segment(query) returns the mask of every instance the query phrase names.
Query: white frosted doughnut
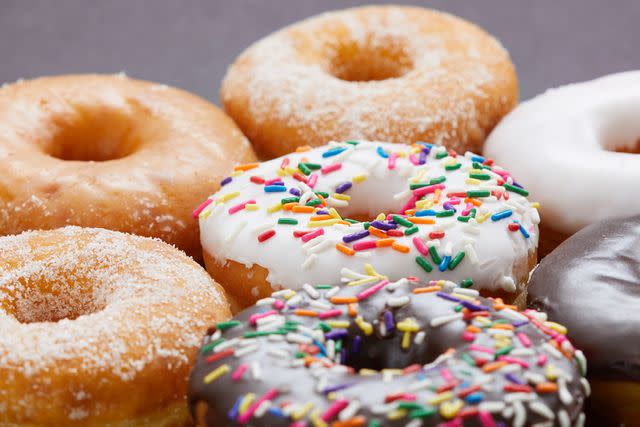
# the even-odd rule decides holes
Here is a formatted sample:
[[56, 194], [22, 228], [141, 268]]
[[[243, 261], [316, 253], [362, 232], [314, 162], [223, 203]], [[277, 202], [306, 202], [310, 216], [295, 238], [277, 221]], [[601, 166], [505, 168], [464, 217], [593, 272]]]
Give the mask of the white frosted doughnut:
[[[260, 164], [239, 166], [237, 175], [226, 179], [220, 191], [209, 198], [195, 213], [200, 215], [201, 238], [208, 270], [241, 305], [249, 304], [279, 288], [300, 289], [306, 282], [339, 284], [346, 268], [354, 281], [370, 280], [378, 274], [396, 280], [409, 275], [428, 280], [443, 279], [459, 283], [471, 278], [476, 289], [505, 293], [513, 297], [522, 290], [537, 246], [538, 213], [526, 197], [527, 191], [509, 184], [513, 179], [499, 167], [481, 166], [484, 158], [468, 153], [463, 156], [431, 144], [397, 145], [389, 143], [356, 142], [352, 143], [334, 143], [304, 152], [298, 152]], [[373, 229], [365, 230], [366, 223], [343, 221], [350, 216], [376, 218], [383, 211], [386, 221], [371, 221]], [[310, 207], [299, 205], [323, 202], [309, 187], [325, 198], [327, 206]], [[381, 230], [394, 226], [399, 226], [386, 234]], [[407, 213], [399, 219], [389, 213]], [[428, 250], [431, 246], [437, 254], [434, 258]], [[268, 270], [260, 272], [254, 264]]]

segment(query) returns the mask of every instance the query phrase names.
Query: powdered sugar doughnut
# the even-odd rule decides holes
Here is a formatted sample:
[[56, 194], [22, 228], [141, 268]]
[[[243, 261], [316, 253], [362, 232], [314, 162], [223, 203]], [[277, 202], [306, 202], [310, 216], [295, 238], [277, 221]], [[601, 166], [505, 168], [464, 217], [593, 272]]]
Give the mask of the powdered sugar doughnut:
[[211, 281], [205, 271], [183, 253], [160, 241], [106, 230], [69, 227], [50, 231], [38, 231], [0, 238], [0, 426], [174, 426], [183, 425], [189, 419], [185, 402], [187, 378], [200, 338], [212, 321], [224, 320], [230, 314], [227, 303], [218, 285]]
[[[205, 201], [195, 213], [200, 217], [201, 242], [208, 271], [242, 307], [281, 288], [298, 289], [312, 277], [317, 283], [338, 284], [345, 268], [354, 282], [377, 280], [383, 275], [393, 280], [410, 275], [426, 279], [446, 279], [513, 300], [523, 291], [530, 268], [535, 264], [539, 217], [537, 211], [526, 198], [527, 193], [509, 174], [485, 158], [468, 153], [463, 156], [439, 146], [424, 143], [412, 145], [350, 141], [295, 153], [263, 163], [237, 166], [237, 174], [224, 180], [222, 189]], [[364, 223], [350, 217], [372, 219]]]
[[224, 107], [252, 142], [259, 154], [269, 158], [285, 154], [302, 145], [320, 146], [331, 140], [364, 139], [400, 142], [436, 141], [461, 152], [468, 150], [479, 152], [487, 134], [517, 102], [518, 93], [516, 72], [507, 52], [495, 38], [473, 24], [451, 15], [423, 8], [399, 6], [372, 6], [326, 13], [289, 26], [259, 41], [243, 52], [229, 69], [222, 85], [221, 96]]

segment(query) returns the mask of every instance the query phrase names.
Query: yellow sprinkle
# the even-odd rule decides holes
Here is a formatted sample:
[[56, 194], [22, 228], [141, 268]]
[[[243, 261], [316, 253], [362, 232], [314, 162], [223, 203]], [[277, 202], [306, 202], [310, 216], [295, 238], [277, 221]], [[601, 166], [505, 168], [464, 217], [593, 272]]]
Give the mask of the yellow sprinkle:
[[386, 219], [386, 215], [383, 213], [379, 213], [376, 217], [375, 219], [378, 221], [384, 221]]
[[378, 371], [370, 369], [364, 368], [359, 371], [360, 376], [361, 375], [366, 376], [376, 375], [378, 372]]
[[416, 207], [419, 209], [428, 209], [432, 207], [433, 205], [433, 200], [429, 199], [425, 199], [416, 202]]
[[285, 170], [287, 174], [292, 175], [295, 173], [299, 172], [298, 171], [296, 168], [288, 167], [287, 167], [283, 170]]
[[382, 369], [381, 372], [384, 376], [384, 374], [394, 376], [399, 376], [403, 375], [403, 371], [400, 369], [394, 369], [388, 368], [390, 369]]
[[208, 208], [202, 212], [200, 213], [199, 218], [204, 220], [208, 218], [212, 213], [212, 209]]
[[480, 323], [482, 326], [486, 326], [491, 324], [492, 322], [486, 318], [484, 317], [476, 317], [475, 319], [474, 317], [474, 322]]
[[347, 286], [355, 286], [368, 283], [375, 282], [379, 281], [380, 278], [375, 276], [365, 278], [352, 281], [347, 283]]
[[245, 209], [249, 211], [256, 211], [260, 208], [259, 207], [257, 204], [249, 203], [245, 205]]
[[419, 325], [412, 318], [408, 318], [398, 323], [397, 322], [396, 326], [399, 331], [404, 332], [418, 332], [419, 330]]
[[459, 299], [468, 301], [472, 302], [476, 299], [468, 295], [465, 295], [457, 293], [456, 294], [455, 291], [451, 295]]
[[407, 332], [404, 332], [401, 343], [401, 347], [404, 349], [408, 349], [410, 347], [411, 339], [411, 334], [409, 331], [405, 331]]
[[404, 151], [398, 151], [400, 152], [396, 152], [397, 156], [401, 158], [407, 157], [407, 153]]
[[457, 164], [457, 160], [454, 158], [450, 156], [444, 158], [442, 163], [443, 163], [444, 166], [448, 166]]
[[328, 424], [321, 419], [320, 417], [321, 413], [319, 409], [315, 409], [311, 414], [309, 418], [312, 423], [314, 427], [328, 427]]
[[347, 202], [351, 200], [351, 196], [344, 194], [340, 193], [336, 193], [331, 196], [332, 197], [338, 200], [347, 201]]
[[234, 192], [221, 196], [218, 200], [221, 202], [226, 202], [240, 195], [240, 192]]
[[437, 394], [430, 399], [426, 401], [431, 405], [437, 405], [441, 403], [449, 400], [453, 398], [454, 397], [453, 392], [449, 391]]
[[352, 178], [352, 181], [355, 183], [359, 183], [364, 181], [369, 177], [365, 174], [361, 174], [363, 175], [357, 175]]
[[540, 203], [538, 202], [532, 202], [531, 205], [532, 208], [539, 209], [540, 207]]
[[327, 320], [326, 322], [330, 327], [335, 328], [348, 328], [350, 324], [350, 322], [345, 320], [341, 321], [337, 320]]
[[556, 366], [550, 363], [546, 365], [545, 370], [545, 374], [546, 378], [552, 381], [553, 381], [557, 379], [557, 372], [555, 367]]
[[463, 401], [459, 399], [454, 400], [449, 402], [444, 402], [440, 407], [440, 413], [442, 417], [446, 419], [450, 419], [456, 416], [456, 415], [464, 405]]
[[204, 384], [208, 384], [216, 380], [230, 371], [230, 366], [226, 364], [220, 366], [208, 374], [204, 377]]
[[288, 291], [284, 294], [284, 298], [287, 300], [291, 298], [297, 294], [298, 293], [292, 290], [286, 290]]
[[334, 218], [341, 220], [342, 218], [336, 210], [335, 208], [330, 208], [328, 211], [329, 215], [330, 215]]
[[473, 169], [470, 169], [469, 173], [477, 174], [478, 173], [483, 173], [483, 174], [486, 172], [481, 169], [471, 168]]
[[365, 335], [370, 336], [373, 332], [373, 326], [362, 318], [362, 316], [357, 316], [355, 320], [355, 322], [359, 328], [363, 331]]
[[330, 220], [310, 221], [307, 223], [307, 227], [322, 227], [331, 226], [336, 224], [341, 220], [337, 219], [328, 219]]
[[256, 395], [253, 393], [248, 393], [243, 399], [239, 407], [240, 414], [246, 411], [253, 402], [255, 399]]
[[550, 328], [563, 335], [567, 335], [567, 329], [565, 326], [555, 322], [547, 321], [543, 323], [545, 324], [544, 325]]
[[374, 276], [380, 278], [385, 278], [387, 277], [380, 274], [375, 271], [371, 264], [367, 263], [364, 265], [364, 269], [366, 273], [370, 276]]
[[269, 207], [268, 206], [267, 211], [269, 213], [274, 213], [282, 209], [282, 204], [280, 203], [277, 204]]
[[473, 178], [467, 178], [465, 181], [466, 184], [471, 185], [478, 185], [482, 182], [480, 180]]
[[405, 409], [395, 409], [389, 412], [388, 411], [387, 418], [390, 420], [397, 420], [403, 418], [407, 415], [407, 410]]
[[229, 176], [236, 177], [243, 174], [245, 172], [242, 170], [238, 170], [233, 172]]
[[[307, 402], [307, 403], [303, 405], [300, 409], [297, 410], [292, 413], [292, 418], [297, 421], [298, 420], [304, 417], [308, 412], [312, 410], [314, 406], [314, 402]], [[243, 412], [245, 411], [240, 411]]]
[[487, 213], [478, 217], [476, 217], [476, 221], [479, 223], [483, 223], [484, 222], [491, 216], [491, 212], [487, 212]]
[[281, 177], [284, 177], [288, 175], [285, 170], [281, 169], [277, 169], [276, 172], [277, 175]]

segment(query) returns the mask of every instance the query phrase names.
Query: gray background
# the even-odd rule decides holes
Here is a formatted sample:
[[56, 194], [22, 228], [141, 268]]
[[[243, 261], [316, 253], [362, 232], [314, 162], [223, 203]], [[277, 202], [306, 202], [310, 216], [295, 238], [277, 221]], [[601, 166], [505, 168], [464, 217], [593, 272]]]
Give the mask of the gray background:
[[[220, 0], [208, 1], [186, 0], [117, 0], [107, 1], [79, 0], [0, 0], [0, 83], [49, 74], [124, 71], [135, 77], [166, 83], [192, 91], [217, 103], [220, 81], [227, 67], [241, 50], [254, 41], [287, 24], [322, 11], [376, 2], [372, 1], [300, 0]], [[427, 6], [447, 11], [475, 22], [497, 36], [510, 52], [519, 72], [522, 99], [529, 98], [548, 87], [592, 78], [612, 72], [640, 68], [640, 0], [445, 0], [402, 2]]]

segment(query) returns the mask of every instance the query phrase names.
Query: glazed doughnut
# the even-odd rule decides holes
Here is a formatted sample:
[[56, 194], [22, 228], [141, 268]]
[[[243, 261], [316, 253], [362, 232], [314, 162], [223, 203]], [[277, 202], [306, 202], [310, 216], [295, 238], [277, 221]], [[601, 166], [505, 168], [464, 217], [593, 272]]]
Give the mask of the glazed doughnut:
[[[524, 290], [529, 271], [536, 263], [537, 225], [539, 217], [535, 208], [526, 198], [528, 193], [505, 171], [488, 159], [468, 153], [463, 156], [439, 146], [424, 143], [412, 145], [350, 141], [299, 152], [263, 163], [236, 166], [237, 174], [223, 180], [221, 190], [205, 201], [194, 213], [199, 214], [202, 246], [207, 269], [239, 306], [245, 307], [281, 288], [298, 289], [310, 276], [322, 283], [340, 283], [342, 267], [352, 270], [353, 281], [375, 280], [379, 273], [393, 281], [410, 274], [427, 280], [436, 275], [512, 301]], [[364, 223], [351, 218], [368, 219]]]
[[178, 247], [197, 259], [202, 259], [197, 227], [189, 213], [232, 168], [234, 163], [252, 161], [254, 157], [251, 147], [231, 120], [222, 112], [202, 99], [181, 90], [119, 76], [93, 75], [73, 75], [24, 81], [5, 86], [0, 91], [0, 234], [15, 234], [32, 229], [51, 229], [67, 225], [107, 228], [161, 239]]
[[224, 320], [230, 315], [227, 302], [220, 289], [196, 263], [180, 251], [158, 240], [99, 229], [65, 228], [48, 231], [35, 231], [0, 238], [0, 380], [0, 425], [7, 426], [183, 426], [189, 417], [185, 400], [188, 375], [196, 354], [200, 339], [212, 322]]
[[282, 290], [231, 320], [217, 324], [205, 338], [189, 383], [189, 401], [198, 426], [244, 425], [259, 426], [463, 426], [535, 426], [581, 426], [584, 421], [581, 409], [589, 390], [588, 382], [583, 378], [586, 363], [583, 354], [569, 343], [562, 325], [546, 321], [544, 314], [532, 311], [519, 312], [501, 301], [482, 298], [476, 290], [460, 288], [450, 282], [421, 283], [407, 278], [391, 283], [385, 279], [376, 283], [342, 287], [306, 285], [303, 291]]
[[518, 84], [514, 67], [507, 52], [497, 40], [475, 25], [451, 15], [423, 8], [399, 6], [371, 6], [326, 13], [289, 26], [257, 42], [242, 53], [228, 71], [221, 87], [221, 100], [225, 109], [252, 142], [260, 155], [270, 158], [286, 154], [303, 145], [321, 146], [330, 140], [364, 139], [402, 142], [435, 141], [461, 152], [468, 150], [480, 152], [486, 136], [502, 117], [517, 104]]
[[[570, 85], [551, 90], [519, 106], [497, 126], [486, 142], [485, 153], [517, 174], [541, 205], [543, 220], [540, 249], [543, 256], [571, 235], [589, 224], [605, 219], [640, 213], [640, 200], [621, 197], [621, 193], [632, 192], [640, 186], [640, 123], [637, 119], [640, 109], [640, 70], [611, 75], [588, 82]], [[539, 173], [543, 164], [546, 173]]]
[[543, 260], [533, 274], [529, 287], [528, 301], [531, 306], [546, 309], [552, 318], [566, 325], [570, 332], [569, 336], [585, 353], [590, 362], [589, 379], [593, 387], [593, 394], [589, 404], [588, 420], [592, 426], [636, 426], [640, 417], [640, 317], [638, 311], [640, 302], [640, 215], [628, 218], [605, 220], [584, 228], [563, 243]]

